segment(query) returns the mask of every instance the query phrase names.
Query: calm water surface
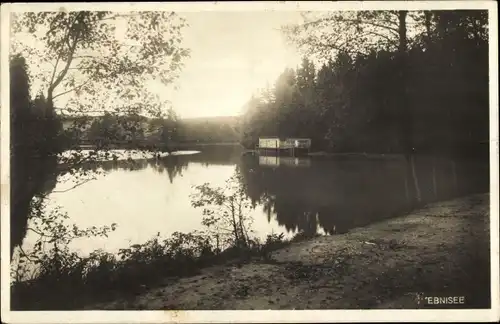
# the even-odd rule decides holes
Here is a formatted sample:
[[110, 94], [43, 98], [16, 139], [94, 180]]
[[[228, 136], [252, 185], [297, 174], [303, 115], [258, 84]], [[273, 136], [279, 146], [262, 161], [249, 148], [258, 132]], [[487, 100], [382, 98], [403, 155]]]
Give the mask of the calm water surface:
[[[263, 239], [270, 233], [284, 233], [288, 237], [300, 232], [326, 234], [343, 233], [354, 227], [361, 226], [389, 217], [400, 215], [426, 203], [489, 190], [488, 163], [466, 159], [456, 160], [428, 157], [417, 157], [410, 162], [402, 157], [369, 158], [361, 156], [326, 158], [261, 157], [253, 155], [242, 155], [241, 149], [229, 147], [204, 148], [200, 153], [163, 157], [158, 160], [144, 160], [102, 162], [94, 167], [104, 169], [105, 175], [66, 192], [52, 193], [50, 197], [50, 206], [59, 206], [70, 215], [71, 221], [82, 227], [118, 224], [116, 231], [111, 233], [108, 238], [81, 239], [72, 243], [71, 248], [85, 254], [97, 249], [116, 253], [121, 248], [144, 242], [159, 233], [164, 238], [177, 231], [186, 232], [201, 230], [202, 210], [193, 208], [189, 197], [193, 190], [193, 186], [207, 182], [214, 186], [221, 186], [238, 170], [242, 173], [247, 195], [254, 205], [252, 230], [257, 237]], [[54, 190], [63, 191], [74, 184], [60, 180]], [[30, 232], [24, 242], [26, 248], [36, 240], [36, 234]]]

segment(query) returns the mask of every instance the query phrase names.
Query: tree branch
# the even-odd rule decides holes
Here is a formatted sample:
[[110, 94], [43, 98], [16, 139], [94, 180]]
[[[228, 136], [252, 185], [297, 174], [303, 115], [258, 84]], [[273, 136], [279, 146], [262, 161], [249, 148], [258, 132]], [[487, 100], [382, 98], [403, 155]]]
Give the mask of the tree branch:
[[[51, 96], [51, 94], [53, 91], [55, 87], [52, 88], [53, 83], [54, 81], [55, 75], [57, 71], [58, 64], [62, 56], [62, 45], [60, 50], [59, 48], [59, 53], [55, 63], [53, 72], [51, 78], [48, 91], [48, 95], [47, 97]], [[71, 24], [68, 24], [68, 29], [67, 33], [64, 38], [63, 41], [66, 42], [67, 38], [68, 40], [71, 33], [71, 31], [70, 26], [76, 20], [76, 16], [71, 23]]]
[[[394, 27], [389, 26], [377, 23], [369, 21], [359, 21], [360, 24], [365, 24], [370, 25], [372, 26], [386, 29], [395, 34], [398, 35], [398, 29]], [[356, 22], [354, 19], [353, 22]]]
[[55, 95], [51, 98], [54, 99], [60, 96], [64, 95], [68, 93], [76, 90], [82, 87], [86, 84], [91, 80], [91, 78], [90, 76], [87, 80], [78, 86], [75, 87], [71, 89]]
[[53, 238], [56, 237], [51, 235], [45, 234], [36, 230], [32, 228], [28, 227], [27, 230], [30, 230], [44, 237], [49, 237]]
[[22, 248], [20, 245], [18, 247], [21, 252], [25, 258], [26, 257], [30, 262], [31, 262], [35, 261], [31, 259], [28, 255]]
[[[327, 22], [331, 21], [344, 23], [342, 22], [348, 22], [358, 24], [367, 24], [372, 26], [386, 29], [396, 34], [397, 35], [399, 30], [395, 27], [390, 26], [370, 21], [366, 20], [356, 19], [342, 18], [342, 20], [330, 17], [331, 18], [323, 18], [312, 21], [307, 22], [302, 24], [301, 27], [306, 27], [313, 26], [319, 24], [323, 22]], [[383, 21], [387, 22], [386, 20]], [[389, 22], [392, 23], [394, 22]]]
[[73, 59], [88, 58], [97, 58], [100, 56], [84, 55], [79, 55], [77, 56], [73, 56]]
[[49, 88], [49, 92], [51, 91], [51, 87], [53, 83], [59, 62], [60, 59], [62, 55], [62, 53], [60, 52], [56, 60], [53, 71], [50, 82]]
[[[76, 34], [73, 43], [70, 47], [69, 51], [69, 55], [68, 59], [64, 68], [59, 74], [55, 81], [52, 84], [51, 88], [51, 92], [61, 83], [63, 79], [66, 75], [68, 71], [73, 59], [73, 55], [76, 48], [76, 46], [78, 42], [78, 34]], [[68, 43], [69, 45], [69, 41], [68, 39]]]
[[93, 179], [88, 179], [84, 181], [77, 184], [70, 188], [64, 190], [56, 191], [52, 191], [52, 193], [64, 193], [76, 188], [77, 187], [78, 187], [90, 181], [95, 180]]
[[315, 46], [322, 47], [325, 49], [330, 50], [343, 51], [353, 55], [360, 55], [365, 54], [357, 50], [348, 49], [345, 45], [349, 42], [347, 41], [343, 42], [341, 45], [328, 43], [328, 44], [318, 41], [317, 40]]
[[384, 38], [385, 39], [390, 43], [393, 44], [397, 43], [397, 41], [393, 39], [392, 39], [386, 35], [381, 34], [373, 31], [366, 31], [366, 33], [380, 37]]
[[[79, 33], [76, 33], [73, 41], [73, 45], [70, 44], [69, 40], [71, 33], [71, 25], [68, 25], [68, 33], [64, 40], [68, 44], [69, 50], [68, 59], [64, 68], [58, 75], [54, 82], [54, 77], [56, 70], [55, 68], [53, 73], [48, 91], [48, 99], [51, 100], [53, 99], [52, 96], [54, 89], [60, 84], [67, 73], [70, 66], [72, 62], [74, 53], [78, 42]], [[73, 24], [81, 13], [77, 14], [71, 24]], [[62, 55], [62, 49], [58, 57], [57, 62], [59, 61]], [[57, 63], [56, 66], [57, 68]]]

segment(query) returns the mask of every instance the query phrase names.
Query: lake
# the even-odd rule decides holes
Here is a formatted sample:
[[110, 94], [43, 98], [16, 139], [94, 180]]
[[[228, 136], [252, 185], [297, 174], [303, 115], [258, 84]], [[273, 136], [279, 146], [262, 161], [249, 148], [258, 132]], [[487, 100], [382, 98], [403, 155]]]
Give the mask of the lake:
[[[100, 162], [93, 167], [103, 171], [103, 175], [67, 191], [74, 184], [59, 179], [49, 199], [51, 207], [60, 206], [70, 217], [71, 221], [82, 227], [117, 224], [117, 229], [106, 238], [79, 239], [71, 244], [70, 248], [83, 254], [99, 249], [114, 253], [133, 244], [143, 243], [159, 233], [164, 238], [175, 232], [188, 232], [205, 229], [202, 225], [202, 209], [192, 208], [190, 196], [193, 192], [193, 186], [209, 183], [213, 186], [221, 186], [237, 171], [241, 172], [241, 180], [248, 198], [255, 207], [251, 212], [253, 234], [263, 240], [269, 233], [284, 233], [288, 238], [297, 233], [333, 235], [386, 218], [401, 215], [427, 203], [469, 194], [489, 191], [489, 162], [470, 159], [454, 159], [419, 156], [407, 161], [403, 156], [384, 156], [368, 157], [361, 155], [330, 157], [306, 157], [296, 158], [288, 156], [275, 157], [243, 154], [241, 147], [203, 147], [200, 152], [190, 152], [153, 159], [124, 160]], [[23, 245], [27, 250], [36, 238], [36, 234], [30, 231]]]

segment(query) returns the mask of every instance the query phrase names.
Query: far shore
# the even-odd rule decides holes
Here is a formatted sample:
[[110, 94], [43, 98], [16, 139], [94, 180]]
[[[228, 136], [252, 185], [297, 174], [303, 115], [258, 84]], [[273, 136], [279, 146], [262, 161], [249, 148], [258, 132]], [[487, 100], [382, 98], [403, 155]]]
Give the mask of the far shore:
[[404, 157], [404, 154], [399, 153], [371, 153], [357, 152], [335, 153], [331, 153], [323, 151], [318, 151], [314, 152], [308, 153], [308, 156], [317, 157], [357, 157], [355, 156], [374, 158], [399, 158]]
[[[375, 153], [353, 152], [335, 153], [331, 152], [320, 151], [316, 151], [312, 152], [306, 153], [296, 157], [329, 157], [333, 158], [338, 157], [356, 157], [375, 158], [394, 159], [398, 159], [404, 157], [404, 154], [399, 153]], [[247, 149], [242, 153], [247, 154], [258, 154], [260, 151], [253, 149]], [[291, 155], [284, 153], [279, 155], [287, 157]]]
[[[318, 237], [287, 245], [263, 259], [256, 258], [246, 262], [232, 262], [203, 269], [198, 275], [171, 280], [166, 277], [164, 283], [149, 289], [132, 298], [89, 306], [85, 309], [99, 310], [125, 309], [176, 310], [258, 309], [353, 309], [429, 308], [421, 298], [431, 296], [464, 296], [465, 308], [490, 308], [489, 194], [484, 193], [431, 204], [407, 214], [355, 229], [345, 234]], [[452, 308], [458, 305], [438, 305], [438, 308]]]

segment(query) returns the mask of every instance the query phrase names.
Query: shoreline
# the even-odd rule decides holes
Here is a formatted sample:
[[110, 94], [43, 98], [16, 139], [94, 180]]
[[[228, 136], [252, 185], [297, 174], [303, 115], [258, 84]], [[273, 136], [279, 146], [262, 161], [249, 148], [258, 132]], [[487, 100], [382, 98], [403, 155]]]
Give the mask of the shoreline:
[[[307, 153], [292, 156], [294, 157], [305, 158], [311, 157], [309, 158], [343, 158], [360, 157], [368, 159], [404, 159], [406, 158], [404, 153], [378, 153], [356, 152], [337, 152], [337, 153], [321, 151], [315, 151]], [[453, 155], [447, 154], [441, 154], [426, 152], [414, 153], [414, 157], [453, 157]], [[253, 149], [244, 149], [242, 154], [246, 154], [259, 155], [259, 150]], [[290, 154], [277, 153], [279, 154], [261, 154], [267, 156], [278, 156], [289, 157]], [[456, 156], [462, 158], [466, 157], [479, 158], [475, 155], [473, 156]]]
[[[165, 309], [188, 310], [249, 309], [371, 309], [423, 308], [417, 296], [465, 296], [465, 308], [489, 308], [490, 299], [489, 206], [489, 192], [430, 204], [407, 214], [370, 224], [339, 235], [318, 237], [299, 242], [289, 244], [272, 252], [265, 258], [255, 258], [245, 262], [233, 261], [201, 269], [199, 274], [183, 278], [166, 278], [164, 282], [138, 294], [134, 297], [85, 307], [85, 309], [147, 309], [152, 310]], [[457, 307], [451, 304], [440, 308]]]

